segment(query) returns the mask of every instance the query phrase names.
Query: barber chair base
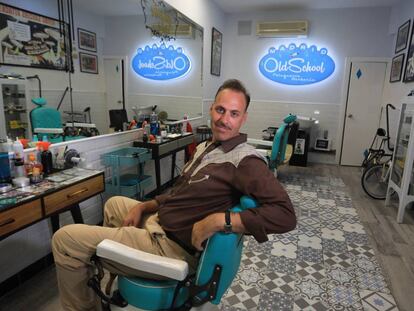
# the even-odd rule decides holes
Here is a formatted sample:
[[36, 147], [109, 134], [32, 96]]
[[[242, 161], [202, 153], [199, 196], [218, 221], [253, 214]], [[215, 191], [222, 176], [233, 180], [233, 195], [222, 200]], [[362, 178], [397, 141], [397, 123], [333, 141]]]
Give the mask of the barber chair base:
[[[121, 307], [114, 305], [109, 306], [111, 311], [146, 311], [167, 310], [170, 308], [174, 293], [175, 287], [178, 281], [157, 281], [145, 280], [137, 278], [127, 278], [120, 276], [118, 276], [113, 283], [112, 289], [118, 289], [122, 295], [129, 303], [126, 307]], [[191, 308], [191, 311], [218, 311], [219, 309], [217, 305], [208, 302], [200, 306]], [[184, 301], [177, 299], [177, 305], [181, 305]], [[138, 299], [138, 297], [145, 297], [145, 299]], [[187, 289], [182, 289], [180, 290], [184, 291]]]

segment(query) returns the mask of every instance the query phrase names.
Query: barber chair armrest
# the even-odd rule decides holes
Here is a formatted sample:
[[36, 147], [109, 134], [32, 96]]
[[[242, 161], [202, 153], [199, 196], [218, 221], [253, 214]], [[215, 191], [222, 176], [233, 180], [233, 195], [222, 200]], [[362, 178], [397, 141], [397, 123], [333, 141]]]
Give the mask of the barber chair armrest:
[[188, 263], [184, 261], [152, 254], [135, 249], [111, 240], [106, 239], [97, 245], [97, 256], [103, 258], [116, 262], [136, 270], [158, 275], [181, 281], [188, 275]]
[[37, 133], [42, 134], [63, 134], [63, 132], [64, 132], [62, 128], [36, 128], [32, 131], [37, 134]]

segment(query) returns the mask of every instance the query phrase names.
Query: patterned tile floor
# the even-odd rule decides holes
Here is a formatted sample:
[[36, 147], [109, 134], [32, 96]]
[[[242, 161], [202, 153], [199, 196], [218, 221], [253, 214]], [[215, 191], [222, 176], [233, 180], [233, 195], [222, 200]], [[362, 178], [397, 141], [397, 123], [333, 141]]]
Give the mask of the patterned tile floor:
[[221, 311], [266, 310], [272, 311], [287, 310], [398, 310], [375, 256], [363, 227], [353, 206], [344, 183], [340, 178], [297, 175], [291, 175], [280, 178], [290, 196], [298, 218], [298, 224], [295, 230], [285, 234], [269, 236], [269, 241], [259, 245], [252, 237], [246, 237], [243, 257], [239, 271], [232, 285], [226, 293], [219, 307]]

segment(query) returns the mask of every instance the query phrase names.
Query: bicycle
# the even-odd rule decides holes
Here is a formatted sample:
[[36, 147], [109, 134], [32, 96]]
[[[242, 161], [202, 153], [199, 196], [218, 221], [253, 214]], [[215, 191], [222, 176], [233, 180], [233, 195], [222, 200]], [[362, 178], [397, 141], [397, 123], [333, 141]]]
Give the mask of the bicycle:
[[[387, 153], [384, 148], [386, 144], [389, 151], [393, 152], [394, 148], [390, 146], [389, 125], [389, 108], [396, 109], [392, 104], [386, 104], [386, 121], [387, 131], [382, 128], [378, 128], [371, 145], [369, 149], [364, 151], [364, 159], [362, 164], [363, 170], [361, 178], [362, 189], [373, 199], [385, 200], [388, 186], [388, 182], [391, 171], [391, 166], [393, 154], [391, 153]], [[381, 141], [379, 146], [377, 149], [373, 148], [379, 137], [381, 137]]]

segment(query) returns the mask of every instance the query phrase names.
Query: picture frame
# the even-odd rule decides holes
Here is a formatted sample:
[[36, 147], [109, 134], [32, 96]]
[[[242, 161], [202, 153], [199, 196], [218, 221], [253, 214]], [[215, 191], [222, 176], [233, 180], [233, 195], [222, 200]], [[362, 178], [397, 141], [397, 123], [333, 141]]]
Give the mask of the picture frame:
[[60, 25], [57, 19], [6, 4], [0, 2], [0, 33], [6, 34], [0, 38], [0, 65], [25, 67], [66, 71], [72, 62], [70, 50], [70, 36], [69, 25], [66, 23]]
[[408, 51], [406, 57], [404, 73], [404, 77], [403, 82], [413, 82], [414, 80], [414, 48], [413, 31], [411, 31], [409, 47], [408, 46]]
[[397, 82], [401, 80], [404, 62], [404, 53], [403, 53], [396, 56], [392, 59], [390, 74], [390, 80], [388, 80], [392, 83]]
[[85, 73], [98, 74], [98, 59], [97, 55], [87, 53], [79, 52], [79, 57], [80, 71]]
[[80, 49], [93, 52], [97, 52], [97, 44], [96, 33], [80, 28], [77, 28], [78, 32], [78, 45], [79, 49]]
[[215, 28], [213, 26], [212, 31], [212, 35], [211, 56], [211, 74], [216, 76], [220, 76], [221, 72], [221, 68], [222, 46], [222, 33]]
[[408, 20], [398, 28], [397, 36], [396, 40], [395, 53], [397, 53], [403, 50], [407, 47], [407, 42], [409, 37], [410, 27], [411, 20]]

